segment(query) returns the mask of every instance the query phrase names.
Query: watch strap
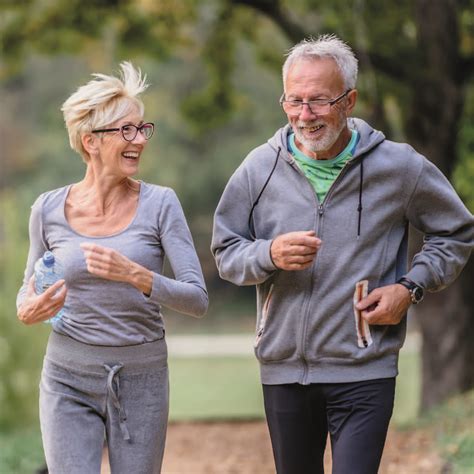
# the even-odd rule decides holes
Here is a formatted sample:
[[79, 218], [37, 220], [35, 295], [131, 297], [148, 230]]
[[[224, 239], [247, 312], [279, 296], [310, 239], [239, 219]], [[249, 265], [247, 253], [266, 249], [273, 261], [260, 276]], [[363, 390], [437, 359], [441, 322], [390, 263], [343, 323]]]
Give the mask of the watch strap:
[[401, 277], [396, 283], [400, 284], [406, 288], [407, 288], [410, 293], [411, 302], [414, 304], [418, 304], [422, 301], [424, 296], [424, 289], [412, 281], [405, 277]]

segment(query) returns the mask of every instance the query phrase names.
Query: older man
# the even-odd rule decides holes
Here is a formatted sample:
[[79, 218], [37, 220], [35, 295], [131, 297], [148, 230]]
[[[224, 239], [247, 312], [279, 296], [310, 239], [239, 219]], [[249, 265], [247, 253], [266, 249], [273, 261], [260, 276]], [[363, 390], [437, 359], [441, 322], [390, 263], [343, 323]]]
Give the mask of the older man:
[[[257, 331], [254, 350], [260, 363], [266, 414], [278, 474], [323, 473], [323, 457], [328, 431], [331, 439], [334, 473], [368, 474], [377, 472], [393, 407], [398, 354], [405, 338], [407, 309], [422, 300], [424, 292], [441, 290], [457, 277], [470, 255], [473, 242], [473, 218], [440, 170], [406, 144], [394, 143], [362, 120], [349, 118], [356, 102], [357, 61], [351, 49], [334, 35], [300, 43], [291, 50], [283, 67], [284, 93], [279, 101], [290, 122], [267, 142], [251, 152], [230, 179], [216, 211], [212, 247], [221, 277], [239, 285], [257, 285]], [[424, 245], [407, 270], [408, 222], [425, 233]]]

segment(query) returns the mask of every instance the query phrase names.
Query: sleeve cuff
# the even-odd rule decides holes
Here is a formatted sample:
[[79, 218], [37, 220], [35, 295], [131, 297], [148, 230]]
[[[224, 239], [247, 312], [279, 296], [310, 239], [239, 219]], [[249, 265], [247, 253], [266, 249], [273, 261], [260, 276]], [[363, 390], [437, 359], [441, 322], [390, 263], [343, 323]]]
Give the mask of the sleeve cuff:
[[262, 240], [259, 250], [259, 261], [261, 266], [265, 271], [272, 272], [278, 269], [274, 263], [271, 256], [271, 246], [274, 240]]

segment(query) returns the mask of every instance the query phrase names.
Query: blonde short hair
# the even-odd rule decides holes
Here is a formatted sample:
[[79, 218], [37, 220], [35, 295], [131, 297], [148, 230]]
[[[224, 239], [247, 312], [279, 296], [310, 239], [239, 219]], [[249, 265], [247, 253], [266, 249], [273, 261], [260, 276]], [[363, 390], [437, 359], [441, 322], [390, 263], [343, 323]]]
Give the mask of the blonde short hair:
[[82, 86], [65, 101], [61, 108], [69, 136], [71, 148], [82, 155], [84, 159], [88, 159], [88, 154], [83, 147], [81, 137], [95, 129], [105, 127], [125, 116], [137, 107], [142, 116], [144, 112], [144, 105], [138, 97], [148, 86], [146, 82], [146, 76], [142, 76], [141, 70], [136, 68], [129, 62], [122, 62], [120, 66], [121, 72], [120, 78], [97, 73], [93, 74], [94, 79]]

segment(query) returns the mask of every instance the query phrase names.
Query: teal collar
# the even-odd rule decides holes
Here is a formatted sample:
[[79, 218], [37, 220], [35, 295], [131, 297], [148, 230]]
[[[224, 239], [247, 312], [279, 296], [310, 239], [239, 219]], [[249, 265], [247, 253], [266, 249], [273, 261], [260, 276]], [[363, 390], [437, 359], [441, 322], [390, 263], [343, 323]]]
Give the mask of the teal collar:
[[299, 160], [313, 164], [316, 162], [322, 166], [331, 166], [341, 161], [344, 161], [348, 158], [353, 156], [357, 143], [359, 139], [359, 133], [355, 130], [351, 130], [351, 138], [349, 142], [345, 148], [335, 157], [331, 159], [325, 160], [315, 160], [311, 158], [302, 152], [296, 145], [295, 140], [295, 136], [293, 132], [288, 136], [288, 146], [289, 150], [293, 156]]

